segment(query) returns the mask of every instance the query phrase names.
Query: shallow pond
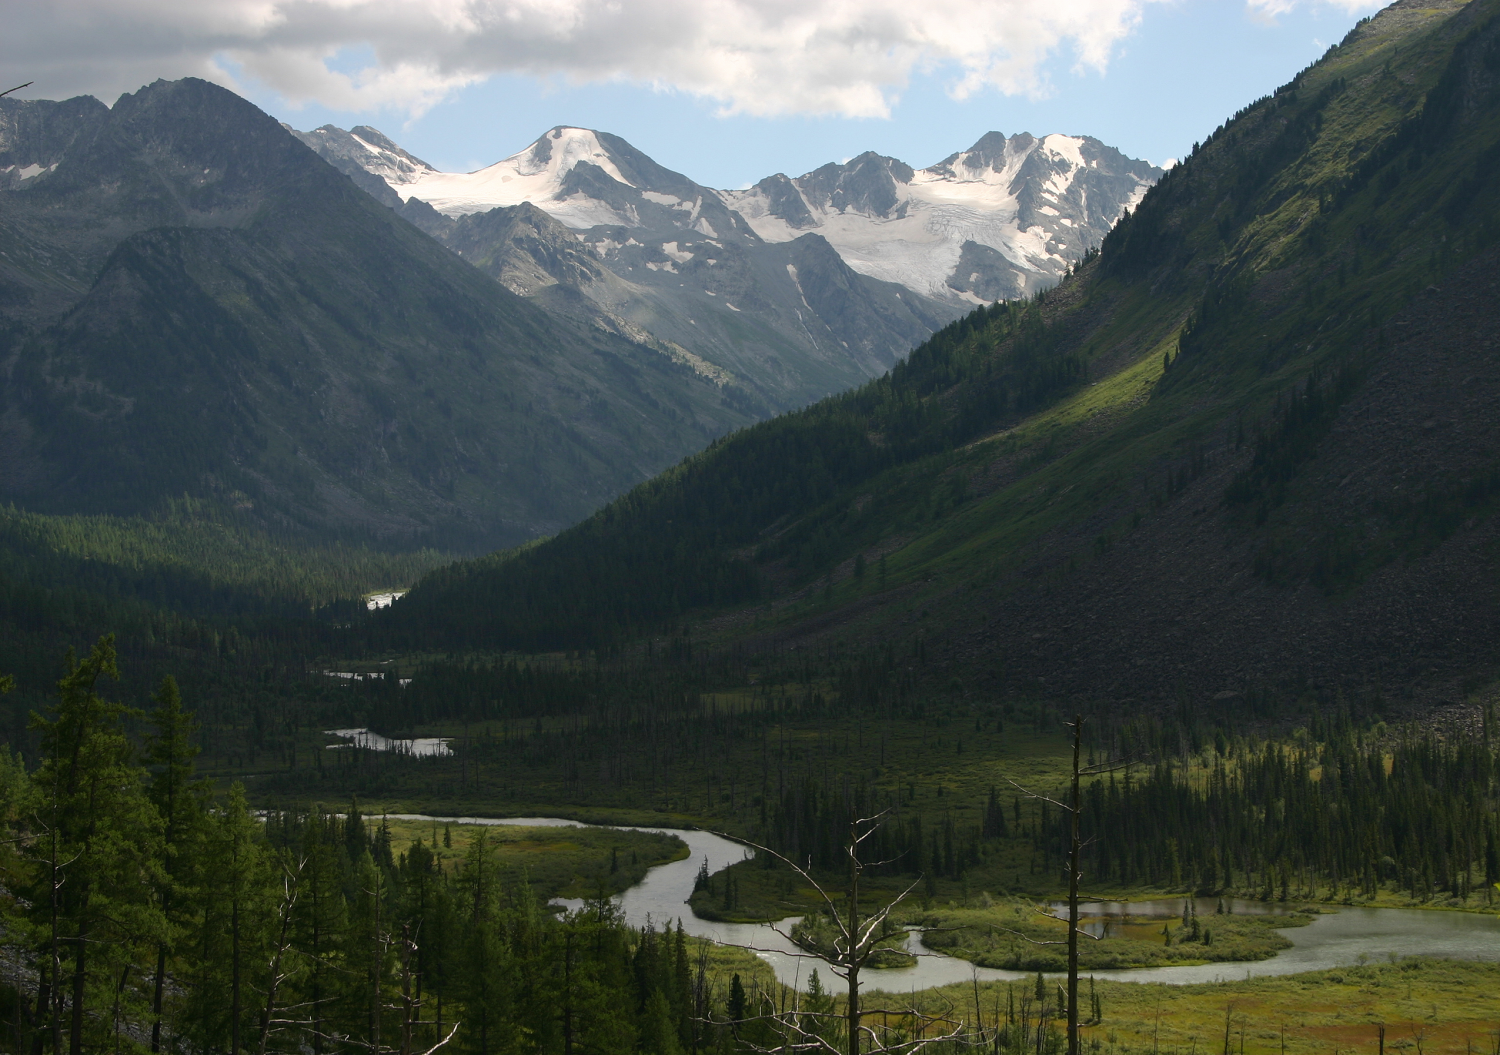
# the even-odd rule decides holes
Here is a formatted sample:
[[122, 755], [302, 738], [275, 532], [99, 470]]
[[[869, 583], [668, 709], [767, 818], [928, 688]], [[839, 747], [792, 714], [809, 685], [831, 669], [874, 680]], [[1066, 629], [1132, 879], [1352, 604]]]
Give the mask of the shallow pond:
[[[1282, 929], [1294, 946], [1262, 961], [1088, 972], [1101, 979], [1188, 984], [1328, 969], [1397, 956], [1431, 955], [1470, 959], [1500, 959], [1500, 917], [1470, 913], [1409, 909], [1344, 908], [1318, 916], [1311, 925]], [[782, 982], [805, 989], [809, 972], [817, 967], [826, 984], [831, 976], [827, 963], [801, 952], [784, 936], [796, 919], [774, 924], [731, 924], [699, 919], [686, 905], [699, 869], [706, 859], [711, 874], [743, 859], [749, 851], [742, 845], [708, 832], [620, 825], [628, 830], [666, 831], [682, 839], [690, 849], [688, 858], [651, 868], [644, 880], [620, 896], [621, 909], [631, 926], [674, 926], [679, 919], [689, 934], [752, 949], [773, 968]], [[1033, 974], [980, 967], [927, 949], [913, 931], [906, 945], [918, 958], [913, 967], [866, 972], [861, 975], [863, 989], [904, 992], [963, 982], [1035, 978]], [[1085, 916], [1156, 914], [1180, 916], [1184, 902], [1179, 898], [1129, 904], [1089, 903]], [[468, 824], [582, 827], [579, 822], [553, 818], [485, 818], [392, 814], [392, 818]], [[1234, 899], [1228, 904], [1236, 912], [1286, 912], [1288, 907]], [[1202, 916], [1214, 913], [1219, 899], [1199, 899], [1195, 908]], [[563, 901], [573, 909], [583, 902]]]
[[452, 754], [448, 738], [391, 739], [365, 728], [325, 730], [325, 734], [349, 741], [345, 744], [330, 745], [335, 748], [359, 748], [401, 754], [413, 757], [440, 757]]

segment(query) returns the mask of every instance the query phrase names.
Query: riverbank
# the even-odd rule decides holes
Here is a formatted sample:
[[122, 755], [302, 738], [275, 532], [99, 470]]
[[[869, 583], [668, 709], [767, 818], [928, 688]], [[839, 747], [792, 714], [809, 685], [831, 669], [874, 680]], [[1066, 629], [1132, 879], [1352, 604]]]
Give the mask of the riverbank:
[[[1106, 917], [1084, 913], [1080, 921], [1079, 964], [1086, 971], [1264, 961], [1294, 945], [1281, 930], [1311, 924], [1317, 910], [1250, 914], [1221, 911], [1199, 917], [1187, 901], [1180, 917], [1158, 910], [1163, 902], [1145, 902], [1137, 913], [1128, 905], [1112, 906], [1121, 910]], [[969, 907], [945, 907], [911, 912], [907, 921], [923, 928], [926, 947], [985, 967], [1016, 971], [1066, 971], [1067, 922], [1049, 915], [1033, 902], [1012, 899], [993, 901], [987, 897]]]
[[[1310, 923], [1284, 931], [1291, 944], [1263, 960], [1216, 962], [1179, 951], [1174, 962], [1157, 960], [1152, 966], [1089, 969], [1101, 980], [1187, 985], [1243, 978], [1304, 973], [1385, 960], [1401, 955], [1432, 955], [1491, 960], [1500, 952], [1500, 920], [1457, 913], [1427, 913], [1388, 909], [1347, 908], [1313, 915]], [[805, 989], [810, 971], [821, 962], [810, 958], [784, 932], [797, 921], [787, 920], [784, 927], [705, 920], [687, 911], [686, 902], [705, 869], [712, 876], [727, 875], [726, 868], [745, 859], [746, 847], [714, 833], [684, 830], [671, 833], [689, 847], [689, 855], [651, 868], [643, 880], [622, 893], [617, 901], [624, 918], [636, 927], [682, 923], [689, 935], [754, 953], [782, 984]], [[963, 982], [1016, 982], [1032, 977], [1036, 972], [983, 966], [923, 944], [919, 931], [906, 934], [903, 951], [911, 964], [868, 973], [865, 984], [873, 990], [908, 992]], [[574, 824], [557, 818], [507, 818], [503, 819], [407, 817], [399, 818], [429, 825], [470, 823], [475, 826], [532, 828]], [[1130, 906], [1137, 914], [1156, 913], [1158, 919], [1176, 917], [1184, 908], [1181, 898]], [[1276, 914], [1279, 905], [1228, 901], [1225, 915]], [[1085, 908], [1103, 924], [1127, 925], [1119, 918], [1122, 906], [1094, 902]], [[1201, 918], [1214, 914], [1210, 901], [1200, 899], [1189, 913]], [[588, 903], [580, 898], [565, 907], [578, 908]], [[913, 910], [933, 911], [932, 902]], [[1289, 920], [1283, 912], [1276, 922]]]
[[[1072, 756], [1051, 715], [1016, 705], [933, 707], [915, 717], [837, 716], [815, 706], [790, 706], [779, 690], [769, 700], [759, 691], [699, 693], [700, 711], [665, 740], [640, 745], [653, 764], [614, 754], [620, 732], [578, 726], [576, 714], [464, 723], [446, 722], [388, 730], [391, 734], [449, 740], [454, 756], [429, 758], [334, 747], [320, 730], [289, 752], [281, 771], [225, 769], [215, 775], [247, 779], [259, 805], [337, 795], [351, 789], [415, 812], [561, 816], [591, 822], [722, 831], [776, 845], [783, 852], [837, 869], [825, 843], [806, 835], [833, 825], [830, 774], [842, 770], [891, 812], [892, 852], [925, 877], [919, 893], [935, 902], [962, 901], [981, 892], [1038, 899], [1058, 896], [1061, 848], [1043, 805], [1012, 786], [1055, 795], [1066, 782]], [[1337, 874], [1317, 864], [1291, 870], [1271, 861], [1254, 838], [1237, 852], [1200, 862], [1192, 839], [1178, 832], [1181, 853], [1153, 842], [1156, 822], [1131, 833], [1132, 845], [1153, 848], [1127, 864], [1118, 847], [1088, 863], [1090, 888], [1100, 895], [1138, 899], [1201, 889], [1288, 902], [1486, 912], [1498, 909], [1485, 834], [1469, 831], [1458, 845], [1470, 847], [1469, 866], [1394, 858], [1345, 847]], [[1312, 795], [1327, 760], [1359, 753], [1339, 788], [1379, 760], [1389, 773], [1415, 774], [1421, 767], [1406, 738], [1378, 724], [1354, 736], [1325, 726], [1270, 738], [1185, 731], [1168, 745], [1146, 744], [1168, 764], [1161, 774], [1147, 766], [1117, 777], [1119, 791], [1171, 774], [1186, 795], [1211, 780], [1262, 784], [1268, 757], [1301, 773], [1300, 794]], [[735, 904], [698, 896], [694, 911], [721, 921], [760, 921], [805, 914], [817, 901], [801, 890], [783, 895], [784, 877], [758, 867], [735, 870]], [[891, 896], [907, 880], [894, 876], [889, 893], [872, 881], [872, 897]], [[829, 694], [834, 686], [808, 683], [808, 701]], [[1313, 838], [1303, 853], [1322, 860]]]
[[[712, 877], [709, 886], [694, 892], [691, 901], [694, 912], [705, 919], [747, 923], [771, 922], [820, 910], [823, 903], [818, 891], [784, 866], [768, 868], [758, 860], [741, 862]], [[1220, 899], [1260, 907], [1257, 911], [1284, 915], [1300, 906], [1313, 913], [1350, 908], [1414, 909], [1500, 917], [1500, 894], [1477, 887], [1467, 899], [1438, 897], [1417, 901], [1393, 890], [1379, 889], [1374, 896], [1353, 897], [1347, 891], [1324, 889], [1295, 890], [1287, 899], [1262, 900], [1257, 890], [1222, 889], [1205, 898], [1209, 901]], [[942, 912], [946, 906], [977, 907], [985, 901], [1015, 901], [1029, 905], [1045, 900], [1053, 902], [1066, 891], [1050, 890], [1035, 894], [1028, 890], [1012, 899], [998, 890], [1023, 891], [1024, 886], [983, 887], [981, 874], [968, 881], [923, 883], [910, 899], [926, 911]], [[1186, 890], [1144, 886], [1094, 888], [1093, 895], [1130, 903], [1153, 902], [1196, 896]], [[910, 886], [912, 875], [866, 877], [861, 883], [870, 905], [878, 907]], [[1226, 939], [1242, 929], [1235, 927], [1218, 935]], [[904, 920], [914, 925], [921, 921], [909, 914]], [[840, 876], [825, 877], [837, 888]], [[1257, 945], [1272, 939], [1260, 938]]]

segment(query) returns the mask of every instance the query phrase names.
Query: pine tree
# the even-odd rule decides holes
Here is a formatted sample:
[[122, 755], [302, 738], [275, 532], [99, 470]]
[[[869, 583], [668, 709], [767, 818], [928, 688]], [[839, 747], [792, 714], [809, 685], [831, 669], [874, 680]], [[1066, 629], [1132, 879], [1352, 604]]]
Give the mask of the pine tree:
[[745, 990], [739, 974], [733, 973], [731, 980], [726, 1011], [731, 1023], [738, 1023], [746, 1019], [747, 1009], [747, 1003]]
[[460, 878], [460, 886], [466, 901], [464, 909], [465, 928], [459, 953], [462, 969], [455, 980], [457, 994], [465, 1006], [466, 1020], [462, 1036], [467, 1047], [477, 1055], [485, 1055], [504, 1050], [508, 1043], [511, 1023], [508, 1004], [512, 979], [510, 952], [506, 942], [498, 878], [489, 850], [488, 833], [481, 830], [470, 841]]
[[39, 888], [33, 891], [34, 914], [44, 936], [41, 1008], [46, 1006], [55, 1051], [61, 1052], [65, 1011], [68, 1052], [73, 1055], [110, 1046], [123, 1016], [133, 1015], [140, 995], [137, 987], [119, 984], [129, 967], [149, 960], [166, 933], [156, 893], [162, 881], [160, 820], [144, 790], [141, 770], [133, 764], [133, 750], [121, 726], [130, 709], [102, 697], [97, 690], [101, 678], [119, 679], [112, 635], [95, 643], [88, 658], [80, 662], [70, 652], [52, 718], [33, 714], [32, 727], [40, 734], [43, 762], [34, 776], [42, 828], [32, 845]]
[[667, 995], [662, 989], [654, 989], [648, 998], [642, 1016], [640, 1039], [642, 1050], [658, 1055], [681, 1055], [682, 1051], [677, 1028]]
[[[0, 823], [6, 832], [27, 833], [31, 830], [33, 816], [39, 806], [35, 788], [19, 755], [13, 755], [8, 747], [0, 745]], [[31, 928], [25, 903], [14, 897], [0, 898], [0, 928], [16, 944], [11, 953], [19, 959]], [[19, 841], [7, 838], [0, 842], [0, 875], [9, 876], [21, 886], [35, 867]], [[33, 1010], [20, 975], [13, 979], [16, 984], [12, 1040], [16, 1051], [23, 1051], [26, 1023]], [[9, 677], [0, 677], [0, 696], [11, 690], [13, 683]], [[45, 1013], [45, 1007], [35, 1009], [39, 1015]]]
[[339, 988], [340, 966], [347, 929], [347, 907], [344, 894], [345, 857], [335, 842], [336, 836], [321, 809], [314, 809], [304, 826], [300, 854], [303, 860], [302, 890], [293, 919], [293, 945], [308, 965], [301, 981], [300, 997], [304, 1005], [310, 1045], [315, 1055], [324, 1053], [330, 1006]]

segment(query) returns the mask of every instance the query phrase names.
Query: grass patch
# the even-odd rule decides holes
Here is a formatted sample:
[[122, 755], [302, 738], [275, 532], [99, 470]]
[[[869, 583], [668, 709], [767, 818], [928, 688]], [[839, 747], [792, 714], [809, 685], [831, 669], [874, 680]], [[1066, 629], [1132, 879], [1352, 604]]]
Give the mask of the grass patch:
[[[1410, 959], [1295, 975], [1186, 986], [1081, 980], [1080, 1008], [1089, 1012], [1091, 987], [1103, 1012], [1100, 1020], [1087, 1023], [1082, 1047], [1093, 1055], [1187, 1055], [1192, 1052], [1301, 1055], [1378, 1050], [1383, 1027], [1386, 1050], [1417, 1055], [1475, 1055], [1494, 1052], [1500, 1023], [1500, 964], [1426, 959]], [[983, 983], [979, 986], [951, 986], [921, 994], [928, 1006], [947, 1006], [974, 1023], [976, 999], [986, 1028], [1006, 1025], [1010, 1005], [1030, 1002], [1033, 1028], [1038, 1007], [1034, 983]], [[1057, 1016], [1056, 985], [1048, 978], [1044, 1028], [1060, 1034], [1066, 1022]]]
[[[1264, 960], [1293, 944], [1276, 929], [1309, 924], [1314, 917], [1306, 912], [1275, 915], [1218, 914], [1181, 920], [1138, 915], [1107, 920], [1084, 917], [1083, 928], [1102, 930], [1102, 938], [1079, 940], [1080, 967], [1097, 970]], [[1044, 915], [1034, 903], [1014, 898], [986, 905], [958, 908], [935, 908], [914, 917], [913, 921], [928, 929], [923, 941], [929, 947], [992, 969], [1066, 971], [1066, 922]]]
[[593, 897], [617, 894], [641, 881], [650, 867], [687, 857], [688, 848], [678, 837], [663, 833], [594, 828], [471, 825], [422, 821], [386, 820], [393, 854], [399, 859], [419, 839], [436, 851], [438, 868], [447, 875], [455, 874], [478, 833], [486, 832], [494, 863], [505, 885], [529, 883], [540, 900]]

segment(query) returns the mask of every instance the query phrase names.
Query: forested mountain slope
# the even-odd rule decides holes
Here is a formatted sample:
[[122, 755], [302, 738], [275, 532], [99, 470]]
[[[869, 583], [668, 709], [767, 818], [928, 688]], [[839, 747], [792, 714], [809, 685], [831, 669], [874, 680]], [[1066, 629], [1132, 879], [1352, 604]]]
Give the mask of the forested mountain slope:
[[1491, 509], [1500, 483], [1495, 242], [1500, 239], [1500, 1], [1400, 3], [1365, 21], [1294, 81], [1244, 109], [1169, 173], [1060, 288], [1032, 300], [983, 309], [942, 331], [889, 374], [857, 391], [727, 437], [545, 545], [434, 572], [386, 620], [391, 640], [528, 648], [623, 642], [640, 633], [694, 622], [696, 636], [751, 647], [837, 643], [920, 657], [952, 673], [954, 687], [1162, 698], [1313, 688], [1448, 695], [1491, 668], [1500, 629]]
[[574, 522], [611, 497], [752, 417], [726, 396], [724, 381], [636, 340], [553, 316], [474, 270], [361, 192], [266, 115], [222, 88], [192, 79], [151, 85], [107, 108], [93, 100], [0, 103], [0, 496], [43, 512], [142, 514], [186, 493], [250, 513], [268, 527], [406, 546], [427, 542], [458, 548], [514, 544]]

